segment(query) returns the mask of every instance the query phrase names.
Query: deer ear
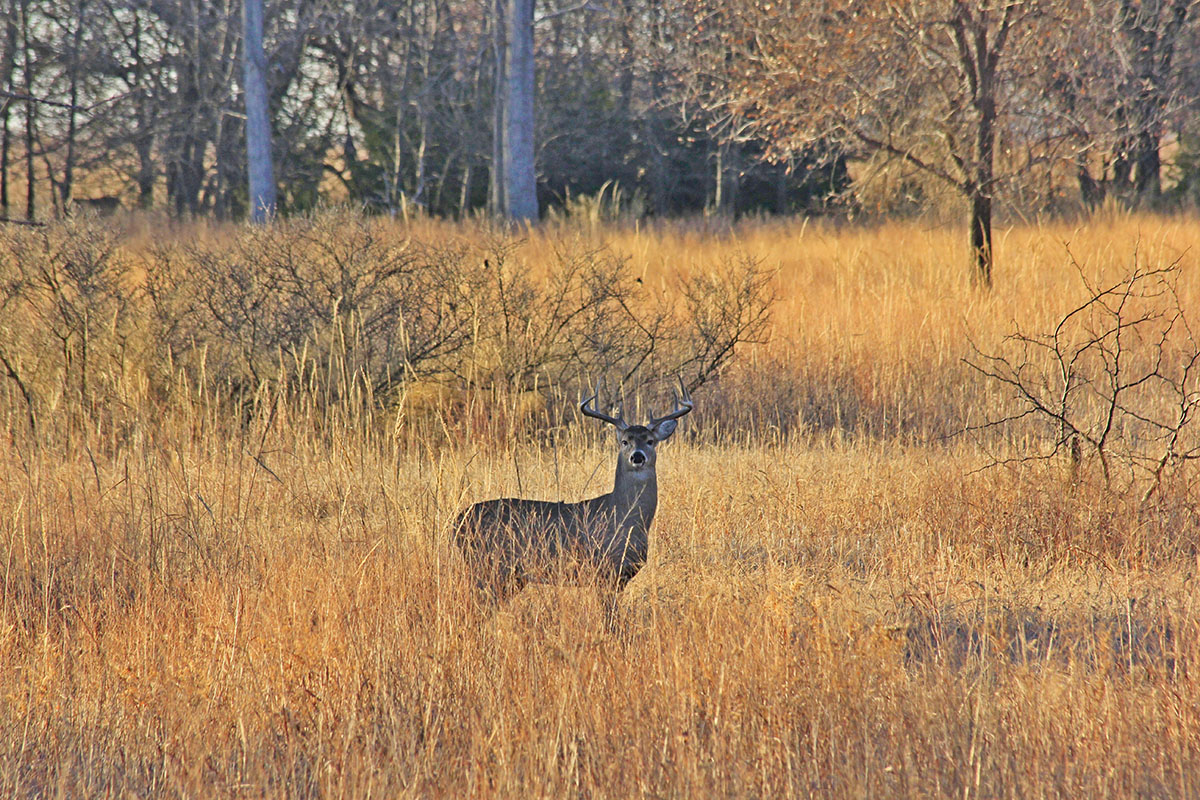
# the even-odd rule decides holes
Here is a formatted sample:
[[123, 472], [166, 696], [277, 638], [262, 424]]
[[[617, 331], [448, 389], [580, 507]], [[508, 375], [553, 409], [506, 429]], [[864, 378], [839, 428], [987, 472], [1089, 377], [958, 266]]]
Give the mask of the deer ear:
[[662, 442], [671, 436], [676, 429], [677, 425], [677, 420], [673, 419], [668, 419], [657, 424], [653, 429], [654, 436], [658, 442]]

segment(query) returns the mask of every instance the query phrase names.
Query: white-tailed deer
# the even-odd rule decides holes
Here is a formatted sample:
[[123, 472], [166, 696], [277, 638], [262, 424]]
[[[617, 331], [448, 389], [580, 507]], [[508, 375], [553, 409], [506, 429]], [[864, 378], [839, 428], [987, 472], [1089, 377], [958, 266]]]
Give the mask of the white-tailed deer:
[[616, 596], [648, 560], [649, 531], [657, 507], [656, 446], [674, 433], [678, 419], [691, 411], [694, 405], [682, 382], [672, 411], [643, 425], [630, 425], [620, 418], [601, 413], [595, 408], [596, 393], [579, 404], [583, 414], [614, 425], [620, 446], [613, 491], [604, 495], [574, 503], [554, 502], [514, 498], [494, 499], [472, 505], [458, 516], [453, 538], [463, 552], [480, 589], [497, 602], [511, 595], [530, 582], [596, 580], [602, 588], [611, 589], [610, 620]]
[[122, 206], [119, 197], [114, 196], [91, 197], [75, 197], [71, 199], [71, 211], [77, 210], [94, 213], [98, 216], [110, 216], [121, 210]]

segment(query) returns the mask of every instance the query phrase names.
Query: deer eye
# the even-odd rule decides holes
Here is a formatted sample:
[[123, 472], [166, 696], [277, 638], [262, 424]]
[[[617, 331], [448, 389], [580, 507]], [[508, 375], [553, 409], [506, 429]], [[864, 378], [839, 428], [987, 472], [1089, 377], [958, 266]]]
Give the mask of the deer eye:
[[623, 439], [622, 442], [622, 446], [628, 446], [628, 439]]

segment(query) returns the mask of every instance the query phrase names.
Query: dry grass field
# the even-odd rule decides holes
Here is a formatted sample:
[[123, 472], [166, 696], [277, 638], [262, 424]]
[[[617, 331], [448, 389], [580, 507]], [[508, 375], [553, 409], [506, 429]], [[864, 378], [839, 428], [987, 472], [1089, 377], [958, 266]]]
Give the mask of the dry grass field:
[[[88, 226], [4, 233], [0, 289], [0, 797], [1200, 797], [1200, 505], [1192, 462], [1171, 458], [1152, 493], [1142, 473], [1106, 482], [1091, 454], [1026, 460], [1046, 432], [1035, 420], [954, 436], [1011, 411], [1011, 393], [963, 364], [973, 348], [999, 353], [1011, 331], [1046, 332], [1089, 296], [1084, 283], [1113, 284], [1135, 268], [1177, 264], [1177, 304], [1192, 312], [1200, 299], [1197, 219], [1115, 216], [1010, 229], [998, 235], [996, 289], [985, 293], [966, 278], [960, 232], [905, 222], [864, 229], [758, 222], [729, 229], [547, 226], [511, 248], [534, 282], [552, 283], [565, 240], [621, 257], [646, 297], [677, 306], [681, 282], [749, 257], [768, 270], [775, 300], [766, 344], [741, 343], [736, 357], [694, 393], [697, 408], [659, 455], [660, 502], [648, 563], [621, 598], [619, 630], [607, 630], [596, 593], [576, 587], [531, 587], [494, 615], [476, 605], [447, 533], [465, 504], [501, 494], [568, 500], [608, 491], [614, 454], [609, 432], [571, 412], [569, 388], [416, 378], [386, 398], [334, 373], [346, 369], [345, 342], [312, 362], [278, 344], [274, 372], [254, 371], [213, 344], [184, 353], [162, 343], [199, 340], [172, 327], [187, 309], [212, 309], [221, 286], [189, 284], [211, 250], [246, 233], [220, 228], [156, 230], [144, 219], [113, 233]], [[421, 221], [391, 234], [449, 248], [484, 234], [470, 227]], [[155, 305], [143, 291], [166, 273], [172, 299]], [[495, 341], [471, 357], [491, 370], [505, 363]], [[1179, 360], [1189, 347], [1176, 327], [1165, 353]], [[660, 409], [665, 384], [653, 383], [641, 401]], [[79, 265], [100, 251], [110, 266], [87, 274]], [[1128, 359], [1155, 342], [1127, 340]], [[1145, 444], [1133, 434], [1112, 452]]]

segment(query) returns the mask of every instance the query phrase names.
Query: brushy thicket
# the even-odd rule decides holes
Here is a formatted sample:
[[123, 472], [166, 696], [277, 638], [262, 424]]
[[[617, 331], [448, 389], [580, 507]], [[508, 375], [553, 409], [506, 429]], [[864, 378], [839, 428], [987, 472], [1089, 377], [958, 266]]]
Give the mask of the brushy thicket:
[[477, 402], [486, 399], [493, 435], [474, 426], [479, 441], [540, 434], [573, 420], [575, 403], [600, 382], [603, 402], [639, 407], [665, 403], [676, 377], [713, 398], [708, 414], [691, 426], [693, 435], [779, 442], [797, 433], [936, 440], [961, 432], [985, 399], [957, 360], [932, 364], [863, 357], [857, 342], [833, 354], [827, 340], [815, 351], [772, 326], [772, 312], [809, 289], [792, 284], [781, 298], [776, 266], [742, 248], [723, 246], [652, 275], [635, 268], [626, 250], [592, 227], [551, 226], [531, 239], [480, 226], [404, 225], [342, 208], [297, 218], [264, 229], [185, 227], [134, 233], [110, 222], [78, 217], [41, 229], [0, 229], [0, 365], [6, 410], [48, 430], [75, 417], [140, 422], [147, 402], [161, 414], [219, 402], [230, 420], [268, 412], [282, 401], [299, 405], [320, 424], [372, 425], [420, 442], [442, 439]]
[[178, 393], [226, 401], [247, 409], [265, 393], [273, 398], [302, 396], [323, 419], [334, 413], [360, 418], [449, 393], [533, 394], [554, 407], [535, 424], [560, 423], [564, 408], [596, 381], [609, 381], [611, 402], [683, 376], [691, 389], [713, 382], [748, 345], [764, 342], [773, 301], [770, 271], [750, 258], [737, 258], [654, 291], [630, 270], [629, 259], [566, 232], [552, 242], [552, 257], [534, 266], [523, 254], [523, 241], [483, 227], [450, 237], [424, 239], [393, 223], [344, 210], [319, 213], [263, 228], [237, 228], [217, 237], [199, 232], [133, 250], [123, 244], [121, 233], [91, 220], [73, 220], [44, 229], [7, 229], [0, 250], [0, 360], [22, 397], [32, 425], [65, 406], [102, 416], [119, 413], [113, 401], [139, 383], [150, 400], [169, 404]]
[[[998, 239], [1004, 272], [990, 295], [946, 277], [959, 236], [903, 225], [850, 231], [750, 224], [731, 232], [550, 226], [513, 240], [485, 228], [372, 220], [339, 210], [256, 229], [184, 226], [151, 234], [74, 220], [42, 230], [3, 230], [0, 277], [0, 795], [195, 797], [795, 797], [1190, 797], [1200, 792], [1200, 490], [1195, 473], [1196, 350], [1189, 317], [1200, 291], [1185, 255], [1196, 239], [1193, 219], [1127, 218], [1082, 228], [1019, 228]], [[597, 596], [577, 587], [531, 587], [494, 615], [476, 606], [447, 529], [464, 504], [496, 495], [573, 500], [607, 490], [613, 454], [608, 429], [578, 419], [571, 407], [598, 376], [632, 417], [659, 408], [676, 372], [695, 387], [696, 408], [659, 456], [660, 503], [648, 563], [621, 598], [619, 634], [607, 631]]]

